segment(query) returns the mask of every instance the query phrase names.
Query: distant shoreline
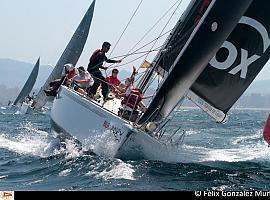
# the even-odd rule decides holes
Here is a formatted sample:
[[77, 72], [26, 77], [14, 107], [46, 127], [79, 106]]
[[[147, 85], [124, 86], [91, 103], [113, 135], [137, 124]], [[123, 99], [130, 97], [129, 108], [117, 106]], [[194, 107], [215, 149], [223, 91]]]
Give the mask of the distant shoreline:
[[[260, 111], [270, 111], [270, 108], [236, 108], [238, 107], [234, 108], [234, 107], [230, 109], [230, 111], [235, 110], [248, 110], [257, 111], [255, 110]], [[188, 109], [192, 110], [193, 109], [201, 109], [198, 107], [193, 107], [183, 106], [185, 107], [180, 107], [179, 110], [183, 110]]]

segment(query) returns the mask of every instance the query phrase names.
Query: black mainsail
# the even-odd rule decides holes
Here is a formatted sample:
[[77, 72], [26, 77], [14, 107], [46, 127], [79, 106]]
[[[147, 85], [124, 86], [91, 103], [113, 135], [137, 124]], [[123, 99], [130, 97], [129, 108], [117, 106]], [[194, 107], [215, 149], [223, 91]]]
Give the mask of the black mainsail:
[[43, 90], [48, 87], [50, 82], [56, 79], [61, 77], [62, 69], [63, 71], [64, 64], [71, 63], [75, 66], [81, 54], [87, 39], [94, 12], [95, 0], [94, 0], [87, 11], [83, 18], [72, 37], [60, 58], [59, 59], [57, 63], [52, 72], [38, 93], [36, 98], [35, 100], [35, 104], [33, 105], [34, 109], [39, 110], [45, 105], [48, 100], [48, 98]]
[[225, 118], [226, 114], [233, 105], [245, 91], [261, 70], [269, 59], [270, 55], [270, 40], [269, 36], [270, 30], [270, 14], [269, 10], [270, 6], [270, 2], [266, 0], [260, 0], [256, 1], [253, 1], [251, 5], [240, 20], [236, 27], [207, 66], [193, 85], [192, 85], [191, 90], [188, 94], [189, 98], [213, 117], [220, 122]]
[[23, 102], [25, 97], [28, 96], [33, 88], [36, 81], [38, 75], [40, 62], [40, 58], [39, 57], [31, 72], [27, 80], [13, 104], [13, 105], [17, 105], [22, 103]]
[[252, 2], [252, 0], [232, 1], [218, 0], [213, 0], [210, 4], [205, 13], [194, 29], [181, 51], [170, 68], [169, 74], [161, 86], [148, 108], [148, 109], [141, 118], [138, 123], [141, 124], [147, 121], [158, 121], [169, 115], [170, 113], [175, 107], [184, 97], [187, 91], [199, 76], [214, 55], [219, 49], [222, 44], [228, 37]]

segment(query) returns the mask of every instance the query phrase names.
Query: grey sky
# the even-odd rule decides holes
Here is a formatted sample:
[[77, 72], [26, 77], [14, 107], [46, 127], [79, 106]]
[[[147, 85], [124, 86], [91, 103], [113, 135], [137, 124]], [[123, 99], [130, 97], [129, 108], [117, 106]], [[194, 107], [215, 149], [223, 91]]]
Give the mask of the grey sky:
[[[54, 66], [59, 58], [90, 4], [93, 0], [48, 0], [44, 1], [38, 0], [0, 0], [0, 58], [9, 58], [34, 63], [40, 55], [42, 65], [50, 65]], [[95, 11], [88, 39], [83, 52], [77, 64], [87, 66], [89, 57], [96, 48], [100, 48], [103, 41], [108, 41], [112, 43], [111, 51], [121, 34], [141, 0], [96, 0]], [[118, 56], [126, 54], [157, 21], [177, 0], [144, 0], [135, 16], [110, 57]], [[176, 6], [175, 6], [147, 37], [138, 45], [136, 49], [151, 41], [158, 36], [172, 14]], [[164, 32], [170, 30], [175, 24], [189, 0], [183, 0], [178, 9], [166, 28]], [[256, 79], [270, 79], [270, 66], [266, 66]], [[133, 65], [136, 66], [141, 65], [142, 59], [126, 65], [119, 69], [124, 69], [131, 70]], [[124, 60], [123, 64], [135, 59], [138, 55], [134, 57], [131, 56]], [[156, 47], [161, 45], [166, 37], [162, 37], [155, 46]], [[147, 58], [150, 60], [155, 56], [156, 52], [154, 52]], [[148, 51], [151, 45], [147, 46]], [[108, 52], [108, 56], [112, 52]]]

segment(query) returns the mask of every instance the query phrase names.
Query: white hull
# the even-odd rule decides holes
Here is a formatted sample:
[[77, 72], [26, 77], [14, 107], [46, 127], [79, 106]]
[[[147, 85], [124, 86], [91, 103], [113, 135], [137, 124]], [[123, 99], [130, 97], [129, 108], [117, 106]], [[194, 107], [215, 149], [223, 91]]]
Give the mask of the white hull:
[[[119, 105], [112, 100], [107, 102], [104, 106], [106, 108], [113, 108], [112, 104], [115, 104], [114, 113], [103, 108], [98, 104], [63, 86], [54, 101], [51, 111], [52, 128], [57, 132], [63, 133], [69, 136], [73, 136], [83, 144], [83, 146], [97, 154], [125, 159], [140, 159], [142, 158], [154, 160], [161, 160], [168, 161], [168, 157], [161, 155], [168, 153], [168, 147], [164, 144], [160, 143], [157, 139], [135, 128], [127, 121], [116, 115]], [[165, 159], [161, 159], [162, 156]]]

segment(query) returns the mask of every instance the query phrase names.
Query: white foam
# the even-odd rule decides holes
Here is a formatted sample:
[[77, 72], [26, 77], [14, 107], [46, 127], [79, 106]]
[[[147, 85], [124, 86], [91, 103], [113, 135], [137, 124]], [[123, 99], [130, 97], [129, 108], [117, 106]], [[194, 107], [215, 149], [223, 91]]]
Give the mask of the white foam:
[[112, 179], [123, 179], [132, 180], [136, 180], [133, 174], [135, 171], [132, 166], [132, 165], [126, 163], [120, 160], [119, 159], [117, 163], [114, 162], [113, 166], [110, 167], [105, 169], [101, 172], [96, 174], [95, 178], [101, 178], [105, 180]]
[[37, 156], [46, 157], [51, 155], [52, 154], [48, 155], [44, 150], [49, 145], [50, 141], [50, 139], [47, 132], [36, 129], [31, 123], [27, 123], [18, 128], [19, 132], [18, 134], [14, 136], [10, 136], [10, 134], [1, 134], [0, 137], [0, 148], [9, 149], [7, 150], [13, 151], [20, 154], [27, 154]]
[[66, 143], [66, 147], [65, 150], [66, 154], [65, 158], [68, 159], [75, 158], [81, 156], [83, 152], [79, 149], [78, 148], [76, 142], [72, 140], [66, 140], [65, 143]]
[[68, 176], [71, 171], [71, 169], [67, 169], [62, 171], [59, 173], [59, 176]]
[[115, 140], [110, 131], [106, 131], [102, 134], [95, 134], [95, 136], [92, 136], [83, 142], [83, 146], [89, 148], [90, 145], [91, 150], [97, 154], [106, 157], [114, 157], [118, 148], [118, 144]]

